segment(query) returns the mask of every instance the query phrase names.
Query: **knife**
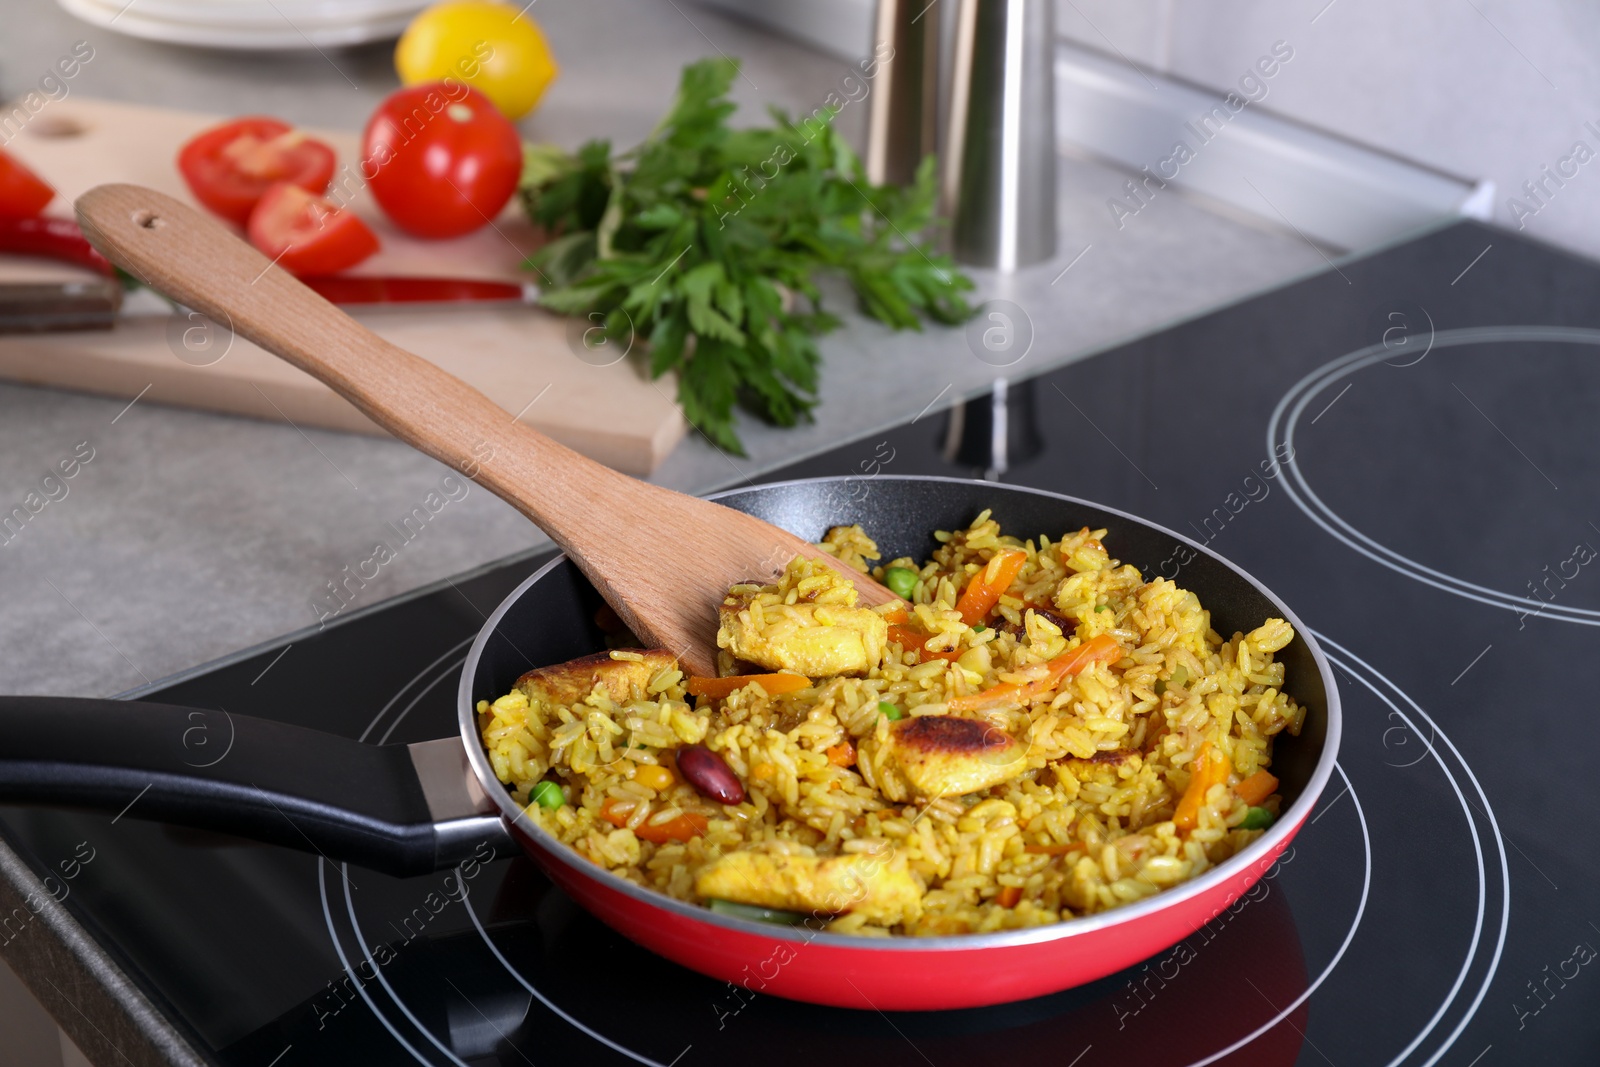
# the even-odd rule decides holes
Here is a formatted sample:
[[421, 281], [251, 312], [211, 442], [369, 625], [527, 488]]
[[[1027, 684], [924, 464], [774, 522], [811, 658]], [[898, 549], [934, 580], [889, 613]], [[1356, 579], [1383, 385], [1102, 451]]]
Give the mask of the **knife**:
[[299, 278], [302, 282], [332, 303], [349, 306], [479, 303], [532, 304], [538, 299], [539, 289], [535, 284], [441, 277], [381, 276], [322, 276]]
[[[440, 277], [336, 275], [299, 279], [330, 302], [344, 306], [379, 306], [476, 305], [527, 306], [536, 303], [540, 291], [535, 284]], [[0, 333], [111, 328], [121, 305], [120, 300], [110, 297], [105, 283], [29, 283], [0, 285]], [[48, 217], [0, 218], [0, 253], [38, 256], [87, 268], [114, 280], [115, 268], [89, 243], [74, 220]]]

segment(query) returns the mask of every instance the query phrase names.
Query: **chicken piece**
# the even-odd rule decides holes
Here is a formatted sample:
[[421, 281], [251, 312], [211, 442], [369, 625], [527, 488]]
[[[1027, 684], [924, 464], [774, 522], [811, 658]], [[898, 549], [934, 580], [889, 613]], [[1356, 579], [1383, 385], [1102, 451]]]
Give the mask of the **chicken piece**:
[[813, 678], [844, 674], [863, 674], [879, 663], [887, 642], [888, 624], [876, 611], [857, 606], [857, 593], [851, 581], [826, 564], [797, 557], [774, 586], [735, 585], [719, 609], [718, 646], [740, 659], [770, 670], [790, 670]]
[[717, 644], [739, 658], [770, 670], [790, 670], [812, 678], [867, 672], [880, 661], [887, 639], [887, 623], [871, 609], [802, 604], [766, 609], [758, 619], [753, 616], [748, 603], [735, 602], [723, 604]]
[[694, 888], [701, 897], [721, 899], [748, 905], [827, 916], [847, 912], [860, 913], [870, 921], [890, 925], [915, 920], [921, 913], [922, 888], [907, 868], [905, 859], [889, 850], [875, 854], [855, 853], [831, 857], [740, 851], [725, 854], [699, 871]]
[[514, 687], [523, 692], [530, 702], [551, 705], [570, 705], [580, 703], [599, 685], [613, 701], [620, 703], [633, 698], [635, 693], [643, 694], [652, 679], [659, 671], [676, 667], [676, 658], [668, 651], [657, 649], [636, 652], [640, 659], [615, 659], [609, 651], [530, 671], [519, 677]]
[[1093, 783], [1108, 785], [1114, 784], [1120, 777], [1124, 767], [1131, 773], [1136, 772], [1142, 764], [1142, 755], [1130, 748], [1096, 752], [1090, 759], [1067, 758], [1051, 762], [1062, 785], [1068, 785], [1062, 777], [1064, 772], [1071, 775], [1078, 785]]
[[870, 737], [859, 742], [859, 761], [873, 766], [880, 791], [890, 800], [898, 802], [913, 796], [926, 797], [956, 796], [977, 792], [1019, 776], [1028, 769], [1027, 747], [1009, 734], [982, 721], [950, 716], [921, 716], [898, 721], [890, 726], [888, 739], [881, 747]]

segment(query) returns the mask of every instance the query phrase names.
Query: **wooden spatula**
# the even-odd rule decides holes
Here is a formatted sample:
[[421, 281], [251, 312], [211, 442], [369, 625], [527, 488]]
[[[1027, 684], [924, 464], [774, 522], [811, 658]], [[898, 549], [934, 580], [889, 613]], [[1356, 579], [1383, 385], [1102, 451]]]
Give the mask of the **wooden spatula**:
[[[170, 197], [135, 185], [113, 184], [95, 187], [76, 201], [78, 219], [90, 241], [110, 260], [160, 292], [210, 317], [322, 381], [397, 437], [478, 482], [523, 512], [572, 558], [642, 642], [674, 651], [695, 674], [714, 674], [716, 611], [730, 584], [773, 576], [795, 555], [830, 559], [797, 536], [740, 512], [622, 475], [532, 430], [466, 383], [379, 337], [297, 281], [219, 223]], [[850, 571], [866, 604], [888, 602], [892, 592]]]

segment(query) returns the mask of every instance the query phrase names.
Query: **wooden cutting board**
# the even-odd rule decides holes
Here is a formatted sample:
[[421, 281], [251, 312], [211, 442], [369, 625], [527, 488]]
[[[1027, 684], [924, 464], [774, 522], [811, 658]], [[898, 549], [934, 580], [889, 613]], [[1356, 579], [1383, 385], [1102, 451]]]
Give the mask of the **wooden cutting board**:
[[[469, 382], [521, 421], [617, 469], [643, 475], [652, 471], [686, 432], [671, 377], [651, 383], [632, 361], [579, 358], [582, 323], [529, 307], [462, 308], [417, 310], [369, 309], [356, 315], [377, 333]], [[130, 313], [112, 331], [0, 336], [0, 378], [155, 402], [363, 433], [383, 432], [326, 386], [242, 339], [212, 325], [209, 343], [194, 355], [197, 322]], [[47, 107], [5, 147], [59, 190], [48, 214], [70, 215], [72, 199], [97, 184], [131, 181], [194, 203], [173, 162], [181, 144], [218, 117], [73, 97]], [[409, 237], [392, 226], [376, 207], [357, 169], [359, 136], [348, 132], [312, 131], [339, 153], [334, 186], [379, 236], [383, 248], [351, 274], [442, 276], [525, 282], [535, 278], [520, 266], [539, 241], [513, 203], [492, 226], [455, 240], [432, 242]], [[36, 259], [0, 256], [0, 282], [53, 280], [87, 276], [72, 268]]]

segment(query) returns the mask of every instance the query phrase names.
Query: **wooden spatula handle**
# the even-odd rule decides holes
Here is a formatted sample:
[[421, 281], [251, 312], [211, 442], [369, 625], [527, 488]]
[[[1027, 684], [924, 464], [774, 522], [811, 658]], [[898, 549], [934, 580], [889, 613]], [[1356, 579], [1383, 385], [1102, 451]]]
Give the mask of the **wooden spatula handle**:
[[[713, 673], [718, 609], [730, 584], [769, 575], [798, 553], [837, 562], [803, 539], [751, 516], [623, 476], [524, 426], [478, 391], [434, 366], [373, 334], [210, 218], [164, 195], [135, 185], [104, 185], [85, 193], [75, 204], [84, 233], [109, 259], [155, 289], [205, 314], [326, 383], [395, 436], [482, 484], [530, 517], [572, 558], [645, 645], [670, 649], [695, 673]], [[887, 602], [893, 593], [853, 574], [867, 603]]]
[[151, 287], [204, 314], [325, 382], [394, 436], [474, 478], [524, 512], [560, 543], [574, 506], [616, 482], [636, 483], [519, 423], [486, 396], [423, 359], [384, 340], [322, 298], [212, 218], [170, 197], [138, 186], [115, 184], [97, 187], [78, 199], [75, 210], [86, 234], [107, 257]]

